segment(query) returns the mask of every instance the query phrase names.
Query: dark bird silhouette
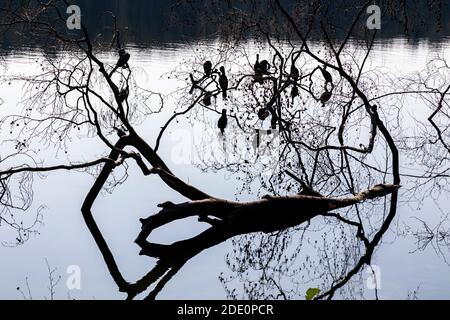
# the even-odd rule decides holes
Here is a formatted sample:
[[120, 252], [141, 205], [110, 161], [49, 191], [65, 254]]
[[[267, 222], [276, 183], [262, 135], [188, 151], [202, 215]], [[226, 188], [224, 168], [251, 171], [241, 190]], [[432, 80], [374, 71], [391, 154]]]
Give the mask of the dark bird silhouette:
[[125, 51], [124, 49], [120, 49], [119, 52], [119, 59], [117, 63], [117, 68], [128, 68], [128, 63], [130, 58], [130, 54]]
[[294, 62], [293, 60], [291, 67], [290, 74], [291, 78], [295, 81], [297, 81], [300, 75], [299, 69], [296, 67]]
[[331, 83], [329, 84], [333, 84], [333, 79], [331, 74], [326, 70], [327, 68], [327, 66], [322, 67], [324, 68], [319, 67], [326, 82], [326, 84]]
[[332, 91], [328, 91], [327, 88], [324, 93], [321, 96], [319, 100], [322, 102], [322, 106], [326, 106], [324, 105], [331, 99], [332, 95]]
[[220, 68], [221, 74], [219, 78], [219, 84], [221, 88], [222, 92], [222, 95], [224, 99], [227, 99], [228, 81], [228, 79], [225, 72], [225, 69], [222, 65]]
[[270, 65], [268, 61], [267, 60], [263, 60], [260, 62], [260, 66], [262, 74], [269, 74]]
[[208, 60], [209, 61], [206, 61], [203, 65], [205, 75], [208, 77], [211, 75], [212, 71], [212, 66], [213, 68], [212, 62]]
[[263, 121], [269, 117], [270, 113], [268, 109], [266, 108], [261, 108], [258, 112], [258, 118]]
[[291, 95], [292, 99], [293, 102], [295, 98], [299, 96], [299, 90], [297, 86], [298, 85], [294, 85], [291, 91]]
[[273, 113], [271, 121], [271, 126], [272, 130], [276, 130], [277, 126], [278, 118], [275, 113], [274, 115]]
[[259, 60], [259, 54], [257, 54], [256, 63], [255, 61], [254, 67], [254, 71], [256, 75], [261, 75], [262, 73], [261, 66]]
[[223, 108], [221, 117], [220, 117], [218, 122], [218, 126], [223, 136], [228, 123], [227, 112], [225, 108], [224, 110]]
[[255, 61], [254, 67], [255, 77], [254, 75], [255, 82], [260, 83], [258, 84], [263, 84], [263, 73], [261, 65], [259, 61], [259, 54], [257, 54], [256, 63]]
[[127, 86], [124, 90], [123, 88], [119, 93], [119, 101], [122, 103], [128, 98], [129, 94], [129, 89]]
[[129, 68], [128, 61], [129, 63], [130, 58], [130, 54], [126, 52], [122, 47], [119, 51], [119, 58], [117, 63], [113, 70], [111, 71], [110, 76], [120, 68]]
[[212, 104], [211, 101], [212, 96], [210, 92], [207, 92], [204, 97], [203, 99], [203, 103], [207, 106], [210, 106]]

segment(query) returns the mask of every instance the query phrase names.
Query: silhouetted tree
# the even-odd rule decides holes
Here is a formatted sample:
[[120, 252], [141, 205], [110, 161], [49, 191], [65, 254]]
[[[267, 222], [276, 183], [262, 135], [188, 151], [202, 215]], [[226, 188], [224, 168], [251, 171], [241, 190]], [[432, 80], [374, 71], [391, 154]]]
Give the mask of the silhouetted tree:
[[[323, 19], [336, 8], [323, 6], [317, 1], [297, 1], [289, 8], [281, 0], [248, 1], [243, 11], [240, 1], [228, 1], [226, 6], [208, 2], [207, 16], [223, 28], [218, 53], [208, 52], [174, 71], [175, 77], [186, 80], [176, 113], [162, 126], [154, 146], [139, 135], [136, 127], [142, 120], [164, 109], [164, 97], [140, 87], [135, 79], [133, 61], [109, 64], [103, 61], [100, 54], [104, 48], [100, 39], [94, 38], [85, 26], [77, 33], [64, 29], [66, 0], [50, 0], [43, 5], [38, 1], [27, 1], [18, 11], [3, 11], [1, 26], [23, 25], [31, 28], [36, 36], [51, 36], [66, 55], [48, 55], [42, 65], [42, 74], [15, 79], [28, 85], [24, 114], [6, 116], [0, 124], [19, 131], [14, 151], [2, 156], [3, 169], [0, 173], [2, 214], [28, 209], [32, 200], [34, 175], [60, 170], [86, 170], [97, 178], [87, 195], [80, 211], [119, 289], [131, 299], [153, 286], [146, 298], [155, 298], [169, 280], [194, 256], [206, 249], [232, 239], [235, 249], [227, 258], [233, 277], [221, 276], [231, 298], [239, 297], [228, 285], [235, 276], [244, 282], [244, 298], [294, 298], [304, 295], [303, 285], [319, 287], [322, 291], [316, 298], [331, 299], [371, 262], [374, 253], [396, 217], [401, 179], [397, 133], [391, 124], [389, 99], [406, 93], [400, 91], [384, 92], [381, 84], [391, 79], [377, 70], [367, 70], [366, 66], [378, 32], [365, 30], [366, 10], [372, 1], [352, 5], [354, 15], [342, 25], [334, 25]], [[231, 145], [227, 153], [237, 156], [231, 161], [216, 159], [205, 164], [202, 169], [227, 170], [241, 176], [245, 189], [258, 182], [258, 199], [242, 202], [218, 198], [180, 179], [158, 154], [166, 132], [181, 117], [210, 113], [220, 117], [223, 108], [216, 102], [226, 96], [231, 106], [223, 142], [237, 135], [252, 137], [243, 145], [257, 153], [264, 145], [275, 151], [271, 156], [274, 164], [263, 164], [261, 154], [252, 160], [242, 153], [242, 145]], [[159, 205], [160, 211], [142, 221], [142, 230], [136, 240], [142, 254], [156, 259], [157, 263], [143, 278], [132, 284], [124, 279], [106, 242], [93, 217], [92, 208], [104, 187], [110, 190], [125, 180], [114, 172], [135, 164], [145, 176], [156, 176], [167, 186], [187, 199], [185, 203], [166, 202]], [[101, 139], [108, 155], [89, 161], [48, 166], [36, 159], [33, 152], [41, 141], [59, 146], [63, 151], [70, 136], [78, 132]], [[195, 237], [168, 245], [152, 243], [147, 240], [153, 231], [172, 222], [194, 216], [210, 227]], [[436, 113], [442, 111], [449, 89], [412, 88], [409, 92], [441, 97]], [[249, 34], [253, 36], [260, 52], [248, 53], [243, 42]], [[114, 44], [119, 62], [127, 52], [124, 43], [118, 40]], [[313, 30], [324, 38], [324, 45], [319, 47], [310, 39]], [[25, 229], [16, 223], [9, 223], [18, 233], [18, 243], [23, 241]], [[228, 76], [227, 94], [223, 95], [220, 73]], [[366, 41], [352, 41], [353, 33], [366, 34]], [[261, 132], [277, 139], [277, 145], [259, 137]], [[112, 34], [120, 39], [121, 30], [113, 23]], [[204, 63], [212, 61], [212, 72], [205, 74]], [[260, 66], [255, 68], [256, 53], [261, 53]], [[303, 254], [305, 246], [314, 249], [314, 254]], [[292, 75], [292, 64], [298, 68], [299, 75]], [[258, 11], [273, 12], [273, 16], [261, 15]], [[303, 265], [293, 266], [298, 259], [303, 259]], [[255, 132], [259, 123], [267, 128]], [[300, 278], [301, 271], [307, 274], [308, 280]], [[286, 277], [295, 284], [286, 286]], [[251, 279], [250, 270], [259, 276]], [[321, 72], [325, 67], [331, 78]], [[266, 120], [260, 120], [263, 108]], [[439, 127], [434, 126], [439, 137]]]

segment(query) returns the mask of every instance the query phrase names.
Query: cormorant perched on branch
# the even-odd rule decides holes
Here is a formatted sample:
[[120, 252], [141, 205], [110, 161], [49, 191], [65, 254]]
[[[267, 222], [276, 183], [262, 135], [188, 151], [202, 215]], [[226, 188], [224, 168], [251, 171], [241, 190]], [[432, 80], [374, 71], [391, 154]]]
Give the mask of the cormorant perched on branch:
[[327, 66], [322, 67], [324, 68], [319, 67], [326, 82], [326, 84], [331, 83], [329, 84], [333, 84], [333, 79], [331, 74], [326, 70], [327, 68]]
[[271, 124], [271, 128], [274, 130], [276, 130], [277, 126], [278, 118], [275, 113], [272, 115]]
[[111, 70], [110, 76], [116, 71], [120, 68], [129, 68], [128, 61], [129, 63], [130, 58], [130, 54], [126, 52], [122, 47], [119, 51], [119, 59], [116, 65], [112, 71]]
[[263, 73], [261, 65], [259, 61], [259, 54], [257, 54], [256, 63], [255, 61], [254, 67], [255, 77], [254, 75], [255, 82], [260, 83], [258, 84], [263, 84]]
[[129, 90], [128, 86], [124, 89], [122, 89], [119, 93], [119, 100], [121, 103], [125, 101], [128, 98], [129, 94]]
[[211, 75], [212, 71], [212, 66], [213, 68], [212, 62], [208, 60], [209, 61], [206, 61], [203, 65], [205, 75], [208, 77]]
[[207, 92], [204, 97], [203, 99], [203, 103], [207, 106], [209, 106], [213, 103], [211, 103], [212, 94], [209, 92]]
[[294, 101], [295, 98], [299, 96], [299, 90], [297, 86], [298, 85], [294, 85], [291, 92], [292, 101]]
[[269, 74], [270, 65], [268, 61], [266, 60], [262, 60], [260, 63], [260, 67], [262, 74]]
[[332, 95], [332, 91], [328, 91], [326, 88], [325, 91], [321, 96], [319, 100], [322, 102], [322, 106], [324, 107], [327, 102], [331, 99]]
[[119, 59], [117, 63], [117, 68], [128, 68], [128, 63], [130, 58], [130, 54], [125, 51], [124, 49], [120, 49], [119, 52]]
[[218, 122], [218, 126], [223, 136], [228, 123], [227, 114], [226, 108], [222, 110], [222, 115], [219, 120]]
[[256, 75], [261, 75], [262, 73], [261, 66], [259, 60], [259, 54], [257, 54], [256, 63], [255, 61], [254, 67], [254, 71]]
[[297, 81], [300, 75], [299, 69], [295, 66], [295, 62], [293, 60], [291, 67], [290, 74], [291, 78], [295, 81]]
[[222, 65], [220, 68], [221, 74], [219, 78], [219, 84], [221, 88], [222, 92], [222, 95], [224, 99], [227, 99], [228, 81], [228, 79], [225, 72], [225, 69]]
[[258, 118], [263, 121], [269, 117], [270, 113], [268, 109], [266, 108], [261, 108], [258, 112]]

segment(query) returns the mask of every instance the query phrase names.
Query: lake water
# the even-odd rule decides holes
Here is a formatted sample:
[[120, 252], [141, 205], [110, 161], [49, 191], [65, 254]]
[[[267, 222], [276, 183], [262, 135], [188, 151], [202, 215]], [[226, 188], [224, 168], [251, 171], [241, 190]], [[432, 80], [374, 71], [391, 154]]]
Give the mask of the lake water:
[[[40, 234], [18, 248], [0, 247], [0, 299], [20, 299], [21, 295], [17, 287], [24, 289], [26, 277], [34, 299], [48, 297], [48, 274], [45, 257], [62, 278], [56, 289], [56, 299], [121, 299], [126, 298], [118, 290], [83, 220], [80, 209], [85, 196], [93, 182], [93, 178], [86, 174], [74, 172], [56, 172], [48, 175], [45, 180], [36, 179], [34, 205], [28, 214], [33, 214], [40, 205], [45, 204], [44, 223], [39, 229]], [[411, 254], [415, 248], [414, 239], [395, 236], [398, 230], [415, 222], [411, 217], [416, 216], [432, 223], [437, 221], [450, 205], [448, 195], [442, 194], [439, 199], [439, 208], [433, 199], [426, 200], [419, 211], [415, 205], [400, 204], [397, 221], [375, 254], [373, 263], [380, 267], [382, 286], [379, 292], [380, 298], [406, 299], [409, 291], [419, 288], [419, 299], [450, 299], [450, 267], [430, 248], [423, 252]], [[96, 202], [93, 213], [116, 258], [124, 277], [131, 281], [139, 279], [154, 262], [150, 258], [138, 256], [139, 248], [133, 243], [140, 228], [138, 219], [157, 212], [156, 204], [167, 201], [180, 202], [186, 201], [154, 177], [145, 178], [131, 167], [128, 180], [111, 194], [106, 194]], [[160, 299], [222, 299], [227, 297], [218, 277], [221, 272], [228, 272], [224, 257], [232, 248], [232, 243], [228, 242], [205, 251], [190, 261], [168, 284], [159, 296]], [[133, 66], [139, 66], [142, 70], [137, 79], [151, 90], [168, 93], [176, 89], [177, 81], [168, 78], [166, 73], [194, 55], [197, 48], [215, 48], [216, 43], [189, 45], [177, 43], [155, 48], [135, 48], [130, 50]], [[235, 195], [241, 183], [225, 172], [206, 173], [189, 163], [180, 163], [173, 154], [173, 149], [179, 142], [179, 129], [190, 130], [191, 124], [182, 122], [179, 127], [170, 129], [159, 152], [170, 168], [182, 178], [216, 196], [229, 199], [249, 200], [253, 198], [250, 194]], [[438, 55], [450, 58], [450, 41], [434, 44], [425, 41], [412, 45], [401, 39], [377, 44], [372, 54], [371, 67], [380, 66], [400, 75], [404, 75], [422, 70], [431, 57]], [[38, 51], [19, 51], [6, 57], [3, 66], [6, 74], [31, 74], [40, 68], [35, 61], [42, 58]], [[196, 234], [203, 229], [194, 219], [175, 223], [152, 234], [152, 239], [164, 243], [169, 243]], [[154, 141], [161, 125], [173, 112], [175, 102], [171, 101], [163, 112], [148, 119], [138, 129], [140, 134], [150, 141]], [[0, 95], [4, 102], [1, 108], [2, 115], [14, 112], [23, 96], [23, 88], [3, 82], [0, 86]], [[81, 140], [74, 138], [71, 147], [71, 160], [91, 159], [99, 153], [100, 143], [94, 139]], [[81, 290], [68, 290], [66, 286], [67, 268], [74, 265], [81, 267]], [[66, 155], [60, 153], [55, 157], [53, 150], [46, 150], [49, 164], [64, 161]], [[1, 229], [1, 241], [8, 241], [12, 235]], [[417, 103], [410, 108], [417, 114], [421, 114], [422, 107]], [[8, 132], [1, 132], [2, 139], [7, 140]], [[369, 290], [367, 298], [374, 296]]]

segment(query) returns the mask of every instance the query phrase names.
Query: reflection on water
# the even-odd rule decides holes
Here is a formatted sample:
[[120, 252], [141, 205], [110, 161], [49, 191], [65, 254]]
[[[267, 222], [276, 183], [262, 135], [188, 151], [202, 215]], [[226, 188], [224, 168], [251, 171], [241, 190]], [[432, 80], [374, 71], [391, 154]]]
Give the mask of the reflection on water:
[[[82, 202], [93, 181], [92, 177], [83, 174], [59, 172], [50, 174], [45, 181], [36, 180], [35, 208], [44, 203], [47, 208], [44, 214], [44, 225], [40, 228], [41, 234], [17, 249], [0, 248], [2, 259], [2, 272], [0, 276], [0, 298], [21, 298], [15, 288], [23, 285], [27, 276], [33, 297], [41, 298], [48, 294], [46, 280], [48, 276], [44, 258], [48, 259], [52, 266], [56, 266], [63, 280], [57, 289], [57, 297], [63, 299], [69, 296], [78, 299], [102, 298], [106, 299], [125, 298], [117, 289], [83, 221], [80, 211]], [[170, 200], [175, 203], [185, 201], [157, 180], [142, 177], [131, 169], [126, 184], [117, 188], [112, 195], [106, 194], [95, 205], [93, 213], [126, 279], [140, 279], [153, 263], [149, 258], [138, 256], [139, 249], [133, 242], [140, 229], [139, 219], [155, 212], [156, 204]], [[430, 250], [414, 255], [408, 253], [415, 248], [411, 239], [396, 238], [396, 232], [390, 232], [374, 258], [374, 263], [380, 267], [383, 282], [380, 294], [382, 298], [406, 298], [408, 291], [419, 286], [423, 290], [421, 298], [449, 298], [447, 290], [450, 283], [447, 276], [450, 269]], [[186, 264], [165, 287], [159, 298], [181, 299], [226, 298], [226, 294], [218, 277], [223, 272], [227, 273], [227, 266], [223, 257], [232, 250], [232, 244], [228, 242], [202, 252]], [[166, 73], [195, 54], [194, 49], [183, 45], [175, 44], [162, 47], [130, 49], [132, 57], [131, 64], [141, 67], [136, 80], [150, 89], [167, 94], [173, 91], [178, 82], [170, 78]], [[404, 75], [424, 68], [429, 57], [435, 55], [450, 56], [450, 42], [437, 44], [422, 42], [412, 46], [400, 40], [394, 40], [377, 44], [373, 53], [370, 68], [381, 67]], [[201, 162], [193, 165], [173, 157], [173, 146], [180, 142], [176, 130], [169, 130], [159, 154], [180, 177], [193, 184], [201, 185], [211, 194], [228, 199], [234, 199], [242, 182], [224, 173], [204, 172]], [[205, 230], [193, 220], [173, 223], [168, 227], [153, 234], [151, 240], [158, 243], [171, 243], [177, 240], [190, 237]], [[4, 65], [7, 74], [27, 73], [40, 66], [35, 62], [42, 56], [39, 51], [24, 52], [19, 51], [8, 56]], [[177, 101], [170, 100], [163, 113], [151, 117], [138, 127], [139, 133], [150, 141], [156, 141], [156, 128], [173, 113]], [[401, 205], [397, 226], [401, 227], [404, 223], [411, 224], [411, 217], [417, 215], [433, 223], [437, 218], [433, 213], [438, 211], [433, 201], [425, 201], [420, 211]], [[13, 112], [17, 106], [23, 91], [21, 87], [2, 83], [0, 91], [3, 99], [2, 114]], [[74, 151], [73, 155], [89, 159], [98, 154], [99, 142], [92, 139], [78, 139], [74, 137], [71, 150], [83, 150], [83, 156]], [[66, 268], [73, 265], [81, 267], [81, 290], [68, 292], [65, 285], [67, 277]], [[191, 123], [181, 121], [177, 128], [192, 132]], [[253, 198], [251, 194], [237, 194], [238, 200], [248, 200]], [[405, 111], [405, 116], [418, 108], [418, 101], [413, 101], [416, 107]], [[207, 119], [202, 125], [214, 125], [214, 119]], [[449, 199], [442, 199], [440, 203], [444, 207]], [[65, 155], [59, 154], [57, 161], [65, 159]], [[2, 141], [8, 139], [3, 131]], [[256, 51], [251, 44], [248, 51]], [[221, 178], [227, 183], [216, 183]], [[52, 150], [44, 150], [50, 154], [54, 155]], [[209, 47], [216, 45], [208, 42]]]

